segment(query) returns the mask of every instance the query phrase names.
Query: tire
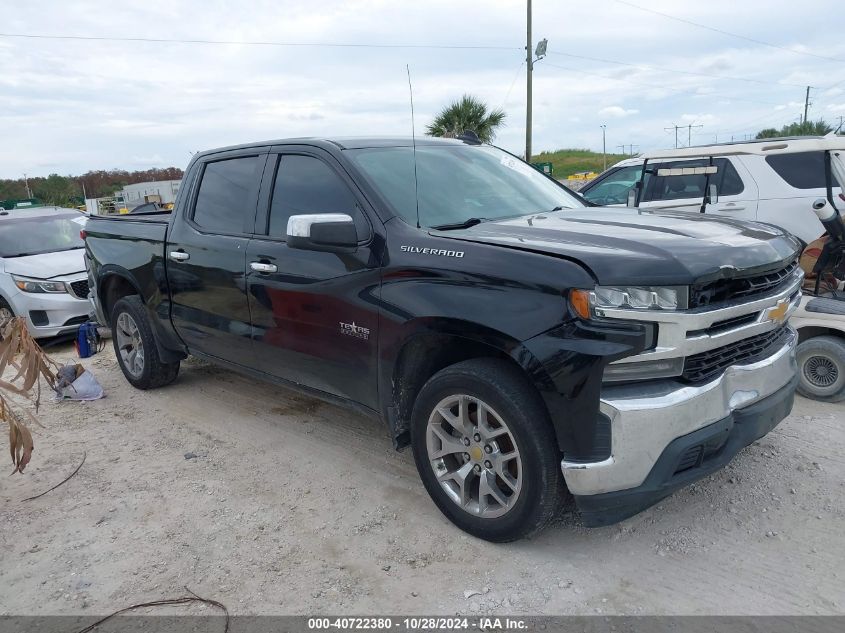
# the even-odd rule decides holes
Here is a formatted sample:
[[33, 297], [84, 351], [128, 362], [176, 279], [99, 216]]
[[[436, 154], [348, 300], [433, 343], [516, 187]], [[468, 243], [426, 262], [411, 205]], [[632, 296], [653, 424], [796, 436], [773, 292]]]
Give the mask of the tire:
[[5, 322], [5, 320], [9, 318], [13, 318], [15, 314], [9, 303], [2, 297], [0, 297], [0, 325]]
[[137, 388], [143, 390], [157, 388], [173, 382], [179, 374], [180, 362], [166, 363], [160, 360], [154, 337], [145, 306], [138, 295], [130, 295], [117, 301], [112, 311], [111, 318], [112, 339], [117, 360], [128, 382]]
[[[565, 486], [560, 468], [560, 454], [547, 411], [534, 387], [519, 370], [505, 361], [496, 359], [475, 359], [456, 364], [439, 372], [424, 385], [415, 402], [412, 416], [411, 443], [418, 472], [431, 498], [445, 516], [461, 529], [476, 537], [493, 542], [506, 542], [530, 536], [542, 529], [555, 517]], [[468, 425], [460, 424], [462, 406]], [[480, 415], [486, 415], [487, 424], [478, 424]], [[481, 495], [482, 485], [492, 494]]]
[[837, 402], [845, 400], [845, 339], [832, 336], [819, 336], [806, 340], [798, 345], [796, 353], [799, 371], [799, 384], [797, 389], [800, 394], [811, 399], [827, 402]]

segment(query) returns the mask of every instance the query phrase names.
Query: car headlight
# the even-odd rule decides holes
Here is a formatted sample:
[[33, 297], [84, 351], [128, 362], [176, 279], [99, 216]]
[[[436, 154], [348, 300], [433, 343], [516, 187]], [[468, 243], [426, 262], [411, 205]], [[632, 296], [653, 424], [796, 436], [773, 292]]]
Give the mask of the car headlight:
[[591, 290], [573, 290], [570, 294], [570, 300], [576, 312], [585, 319], [594, 316], [602, 316], [602, 309], [664, 310], [673, 310], [686, 309], [688, 302], [688, 289], [684, 286], [597, 286]]
[[18, 277], [13, 275], [12, 278], [17, 288], [23, 292], [32, 293], [68, 293], [65, 282], [43, 280]]

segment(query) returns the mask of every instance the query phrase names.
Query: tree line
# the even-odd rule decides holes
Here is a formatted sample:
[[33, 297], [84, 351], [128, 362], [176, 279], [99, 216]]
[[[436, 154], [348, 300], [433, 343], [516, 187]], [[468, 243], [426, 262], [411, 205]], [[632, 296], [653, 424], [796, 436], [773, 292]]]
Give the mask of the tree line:
[[[74, 206], [84, 203], [83, 192], [87, 198], [96, 198], [110, 196], [129, 184], [162, 180], [180, 180], [183, 176], [182, 168], [168, 167], [135, 171], [117, 170], [100, 170], [90, 171], [80, 176], [64, 176], [57, 174], [51, 174], [46, 177], [32, 177], [28, 179], [29, 189], [33, 197], [46, 204], [60, 206]], [[27, 198], [26, 183], [23, 177], [19, 179], [0, 179], [0, 200], [21, 199]]]

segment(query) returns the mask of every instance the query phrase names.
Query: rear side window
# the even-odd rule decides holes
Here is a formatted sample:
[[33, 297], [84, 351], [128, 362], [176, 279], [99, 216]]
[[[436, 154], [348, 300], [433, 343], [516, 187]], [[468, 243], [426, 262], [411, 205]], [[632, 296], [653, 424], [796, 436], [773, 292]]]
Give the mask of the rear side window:
[[824, 160], [824, 151], [811, 151], [791, 154], [771, 155], [765, 158], [768, 165], [785, 181], [792, 187], [799, 189], [817, 189], [826, 187]]
[[[698, 175], [674, 176], [654, 176], [651, 185], [644, 198], [645, 201], [673, 200], [703, 198], [707, 180], [704, 174]], [[714, 164], [717, 168], [717, 173], [710, 176], [710, 183], [716, 185], [719, 196], [739, 195], [744, 189], [742, 180], [731, 162], [724, 158], [714, 159]], [[666, 162], [652, 165], [654, 169], [683, 167], [703, 167], [709, 165], [709, 158], [699, 160]]]
[[310, 156], [298, 155], [283, 155], [280, 159], [275, 180], [269, 220], [268, 234], [273, 237], [286, 238], [288, 220], [292, 215], [309, 214], [343, 213], [353, 217], [360, 239], [369, 235], [369, 226], [362, 212], [357, 206], [355, 198], [346, 184], [334, 170], [321, 160]]
[[245, 220], [253, 216], [256, 203], [256, 186], [261, 157], [253, 156], [218, 161], [206, 164], [200, 184], [192, 221], [201, 228], [215, 233], [238, 234], [244, 233]]

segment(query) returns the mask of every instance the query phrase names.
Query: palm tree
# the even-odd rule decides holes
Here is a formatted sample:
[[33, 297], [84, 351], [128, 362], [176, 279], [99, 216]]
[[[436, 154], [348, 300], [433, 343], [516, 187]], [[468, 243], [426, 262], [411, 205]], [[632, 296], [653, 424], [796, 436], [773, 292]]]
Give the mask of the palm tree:
[[476, 97], [465, 94], [461, 99], [444, 108], [427, 128], [426, 133], [431, 136], [444, 137], [456, 137], [468, 130], [474, 132], [482, 142], [489, 143], [494, 139], [497, 128], [502, 125], [506, 116], [505, 112], [500, 109], [489, 111], [487, 105]]

